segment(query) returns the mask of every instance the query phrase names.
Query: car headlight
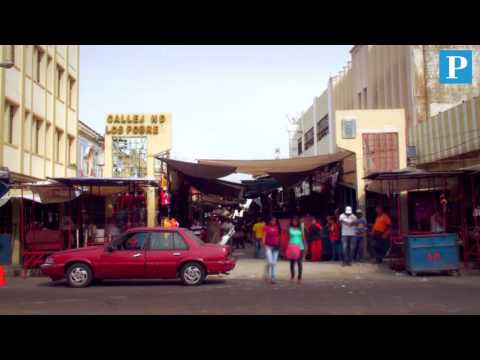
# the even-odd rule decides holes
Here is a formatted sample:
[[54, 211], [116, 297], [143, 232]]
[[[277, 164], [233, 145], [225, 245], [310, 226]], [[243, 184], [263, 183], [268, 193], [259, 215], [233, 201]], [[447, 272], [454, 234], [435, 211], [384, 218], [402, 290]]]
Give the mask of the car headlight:
[[50, 256], [46, 258], [45, 263], [46, 264], [53, 264], [54, 262], [54, 258]]

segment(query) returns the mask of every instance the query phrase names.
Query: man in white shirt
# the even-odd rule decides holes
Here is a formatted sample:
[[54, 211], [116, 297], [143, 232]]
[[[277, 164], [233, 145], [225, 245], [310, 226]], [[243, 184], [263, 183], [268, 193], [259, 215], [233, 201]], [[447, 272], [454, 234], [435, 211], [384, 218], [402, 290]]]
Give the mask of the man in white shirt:
[[352, 255], [354, 240], [355, 242], [357, 217], [352, 213], [352, 209], [349, 205], [345, 208], [345, 212], [340, 215], [339, 220], [341, 227], [342, 243], [343, 257], [343, 261], [342, 266], [351, 266], [352, 260]]

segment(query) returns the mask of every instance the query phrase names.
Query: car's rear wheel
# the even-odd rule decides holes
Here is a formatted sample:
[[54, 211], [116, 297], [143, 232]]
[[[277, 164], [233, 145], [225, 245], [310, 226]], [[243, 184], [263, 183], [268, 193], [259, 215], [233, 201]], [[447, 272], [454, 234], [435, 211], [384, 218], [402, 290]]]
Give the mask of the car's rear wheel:
[[204, 281], [205, 277], [205, 271], [202, 265], [198, 263], [192, 262], [184, 265], [180, 272], [180, 276], [184, 284], [190, 286], [195, 286], [199, 285]]
[[66, 276], [67, 282], [70, 287], [81, 288], [86, 287], [90, 285], [93, 279], [93, 274], [91, 268], [87, 265], [83, 263], [75, 263], [70, 266], [67, 271]]

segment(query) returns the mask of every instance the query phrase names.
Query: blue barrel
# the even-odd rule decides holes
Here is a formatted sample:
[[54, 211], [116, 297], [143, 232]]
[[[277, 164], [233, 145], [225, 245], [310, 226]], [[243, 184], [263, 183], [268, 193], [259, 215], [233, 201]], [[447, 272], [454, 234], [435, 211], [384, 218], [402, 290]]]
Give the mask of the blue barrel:
[[460, 265], [458, 238], [458, 234], [444, 233], [439, 234], [419, 235], [410, 235], [406, 237], [405, 250], [406, 270], [410, 273], [414, 275], [421, 272], [454, 271], [458, 272]]
[[9, 234], [0, 234], [0, 264], [4, 265], [6, 264], [10, 264], [11, 262], [11, 235]]

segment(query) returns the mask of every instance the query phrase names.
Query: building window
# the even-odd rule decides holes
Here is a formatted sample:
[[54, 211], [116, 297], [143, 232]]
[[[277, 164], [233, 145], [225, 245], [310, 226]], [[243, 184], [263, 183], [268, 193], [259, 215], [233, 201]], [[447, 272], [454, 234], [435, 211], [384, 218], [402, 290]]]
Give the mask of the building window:
[[74, 109], [75, 109], [75, 102], [76, 96], [75, 85], [76, 81], [70, 75], [68, 78], [68, 92], [67, 96], [68, 96], [67, 100], [68, 102], [68, 106]]
[[317, 122], [317, 141], [319, 141], [323, 139], [324, 137], [328, 135], [329, 128], [328, 121], [328, 115], [325, 116]]
[[4, 127], [5, 141], [10, 144], [16, 145], [17, 122], [16, 120], [18, 111], [18, 107], [11, 103], [7, 102], [5, 104], [5, 110], [4, 119], [7, 119], [4, 123]]
[[46, 154], [45, 154], [47, 158], [51, 158], [52, 150], [51, 151], [52, 137], [52, 130], [51, 123], [47, 122], [46, 125], [46, 135], [45, 139], [46, 147]]
[[43, 66], [44, 52], [39, 46], [35, 46], [34, 49], [34, 81], [42, 85], [44, 85], [44, 75], [42, 70]]
[[359, 92], [357, 95], [358, 104], [358, 108], [362, 109], [363, 104], [362, 99], [362, 92]]
[[367, 108], [367, 88], [364, 88], [363, 91], [363, 104], [362, 108], [365, 109]]
[[305, 150], [309, 149], [314, 143], [314, 129], [312, 128], [306, 132], [304, 136], [305, 136]]
[[55, 93], [58, 98], [62, 100], [62, 96], [61, 95], [63, 91], [64, 71], [58, 64], [56, 67], [56, 90], [55, 88], [56, 93]]
[[32, 152], [38, 155], [41, 154], [41, 143], [40, 143], [42, 138], [41, 133], [42, 125], [43, 121], [37, 117], [33, 117], [32, 127], [33, 131], [32, 130], [33, 135], [32, 140]]
[[303, 153], [302, 140], [300, 137], [298, 140], [298, 145], [297, 147], [298, 151], [298, 155], [301, 155]]
[[68, 148], [67, 157], [68, 155], [67, 163], [70, 167], [70, 165], [75, 165], [75, 139], [73, 136], [69, 135], [68, 136]]
[[61, 163], [61, 156], [63, 145], [63, 130], [61, 130], [57, 128], [55, 134], [55, 161]]
[[52, 62], [53, 64], [52, 56], [48, 55], [47, 60], [47, 67], [46, 82], [46, 86], [48, 90], [52, 90], [53, 81], [52, 80], [53, 75], [52, 72]]
[[147, 162], [146, 139], [145, 137], [130, 137], [126, 138], [122, 137], [116, 137], [112, 139], [112, 153], [113, 173], [113, 177], [145, 177], [147, 174]]
[[26, 110], [25, 109], [24, 122], [23, 140], [24, 148], [26, 151], [31, 150], [30, 146], [32, 145], [30, 144], [31, 138], [31, 131], [30, 112]]

